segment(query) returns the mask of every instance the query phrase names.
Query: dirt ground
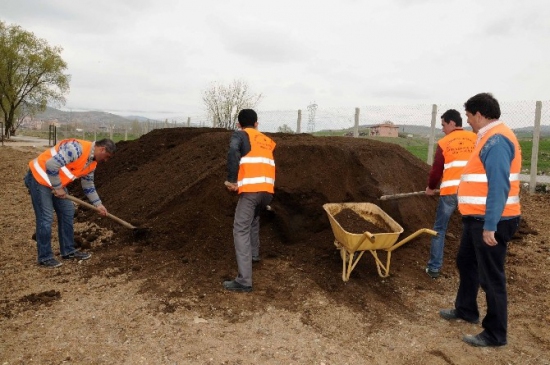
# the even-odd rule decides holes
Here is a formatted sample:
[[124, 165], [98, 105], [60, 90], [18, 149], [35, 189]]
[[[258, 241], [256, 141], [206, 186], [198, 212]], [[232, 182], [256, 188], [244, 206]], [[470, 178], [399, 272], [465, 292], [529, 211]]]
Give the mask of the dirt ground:
[[[509, 301], [509, 344], [501, 348], [472, 348], [461, 341], [462, 335], [480, 333], [481, 326], [439, 319], [438, 309], [452, 307], [458, 282], [454, 261], [461, 229], [458, 213], [452, 218], [446, 242], [443, 275], [434, 281], [423, 271], [429, 255], [430, 236], [422, 235], [393, 251], [389, 278], [379, 277], [373, 257], [365, 252], [347, 283], [342, 280], [342, 262], [323, 204], [331, 202], [370, 202], [378, 205], [405, 229], [399, 240], [422, 228], [432, 228], [438, 198], [420, 196], [380, 202], [381, 195], [424, 190], [429, 167], [398, 146], [368, 140], [340, 137], [318, 138], [307, 135], [272, 134], [276, 145], [277, 179], [272, 212], [264, 212], [261, 219], [261, 262], [254, 265], [254, 290], [250, 293], [225, 292], [221, 283], [237, 275], [232, 238], [232, 223], [237, 197], [224, 189], [226, 155], [230, 132], [216, 129], [158, 129], [132, 142], [119, 142], [116, 156], [96, 170], [96, 185], [107, 210], [137, 226], [152, 229], [146, 238], [132, 236], [132, 231], [81, 207], [76, 213], [75, 242], [94, 256], [86, 262], [68, 262], [54, 270], [37, 267], [34, 234], [34, 217], [29, 197], [21, 182], [28, 162], [45, 148], [7, 141], [0, 149], [0, 364], [430, 364], [550, 364], [549, 270], [550, 256], [548, 213], [550, 195], [522, 193], [523, 221], [519, 232], [510, 244], [507, 266]], [[69, 187], [73, 195], [84, 198], [79, 185]], [[478, 300], [484, 313], [484, 297], [481, 291]], [[51, 246], [59, 253], [56, 233]]]

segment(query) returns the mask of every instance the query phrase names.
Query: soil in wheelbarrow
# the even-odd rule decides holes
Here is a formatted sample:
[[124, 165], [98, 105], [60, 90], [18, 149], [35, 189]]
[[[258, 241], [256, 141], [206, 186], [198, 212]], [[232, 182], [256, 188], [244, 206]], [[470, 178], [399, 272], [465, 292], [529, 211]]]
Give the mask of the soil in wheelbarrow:
[[342, 210], [334, 216], [336, 220], [346, 232], [356, 234], [361, 234], [365, 232], [376, 233], [392, 233], [392, 229], [379, 217], [373, 215], [372, 219], [377, 219], [376, 224], [369, 221], [364, 218], [352, 209], [347, 208]]
[[[34, 225], [31, 205], [20, 181], [30, 158], [40, 151], [2, 155], [0, 181], [9, 188], [2, 197], [0, 245], [3, 253], [0, 310], [0, 335], [1, 358], [8, 363], [60, 363], [60, 358], [75, 363], [133, 363], [300, 364], [379, 363], [406, 364], [486, 362], [486, 354], [464, 347], [459, 338], [465, 333], [477, 333], [481, 328], [439, 320], [437, 310], [452, 306], [458, 278], [454, 263], [460, 232], [460, 220], [457, 212], [451, 220], [446, 241], [443, 275], [435, 281], [423, 272], [429, 255], [430, 238], [422, 235], [393, 251], [389, 278], [379, 278], [372, 256], [365, 253], [346, 284], [341, 279], [342, 263], [323, 204], [334, 202], [370, 202], [378, 205], [405, 229], [401, 239], [421, 228], [432, 228], [438, 197], [420, 196], [388, 201], [377, 200], [383, 195], [424, 190], [430, 167], [398, 146], [367, 139], [271, 134], [276, 142], [277, 179], [272, 211], [261, 212], [261, 261], [254, 265], [254, 291], [243, 295], [224, 291], [221, 284], [237, 274], [231, 226], [238, 197], [225, 189], [227, 148], [231, 132], [217, 129], [162, 129], [147, 134], [135, 141], [119, 142], [117, 155], [96, 170], [96, 185], [105, 206], [112, 213], [138, 227], [152, 228], [146, 240], [135, 241], [131, 231], [111, 220], [79, 208], [75, 228], [78, 242], [94, 256], [82, 263], [65, 262], [61, 268], [49, 271], [36, 267], [34, 242], [30, 239]], [[494, 363], [546, 363], [550, 351], [546, 297], [539, 294], [550, 290], [547, 278], [548, 234], [536, 235], [538, 229], [546, 229], [545, 213], [550, 200], [545, 197], [521, 200], [531, 204], [517, 239], [509, 247], [508, 269], [510, 302], [510, 345], [490, 355]], [[42, 339], [38, 348], [28, 346], [29, 333]], [[82, 198], [78, 183], [70, 192]], [[49, 336], [52, 327], [58, 329], [56, 336]], [[537, 226], [529, 228], [532, 218]]]

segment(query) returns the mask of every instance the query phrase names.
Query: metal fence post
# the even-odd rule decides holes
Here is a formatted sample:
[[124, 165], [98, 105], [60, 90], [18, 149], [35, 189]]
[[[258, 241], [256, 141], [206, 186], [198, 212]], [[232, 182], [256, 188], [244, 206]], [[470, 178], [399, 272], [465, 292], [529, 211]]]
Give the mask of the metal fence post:
[[55, 146], [57, 143], [57, 128], [55, 125], [51, 124], [49, 125], [48, 138], [48, 145], [51, 146]]
[[542, 102], [537, 100], [536, 104], [535, 117], [533, 133], [532, 146], [531, 166], [529, 188], [529, 193], [534, 195], [536, 188], [536, 181], [538, 169], [538, 158], [540, 135], [540, 128], [541, 118]]
[[433, 161], [434, 150], [435, 136], [435, 130], [437, 111], [437, 105], [433, 103], [432, 108], [431, 129], [429, 141], [428, 152], [427, 161], [426, 159], [427, 164], [432, 165]]
[[297, 134], [301, 133], [301, 126], [302, 114], [302, 110], [300, 109], [298, 110], [297, 125], [296, 132]]

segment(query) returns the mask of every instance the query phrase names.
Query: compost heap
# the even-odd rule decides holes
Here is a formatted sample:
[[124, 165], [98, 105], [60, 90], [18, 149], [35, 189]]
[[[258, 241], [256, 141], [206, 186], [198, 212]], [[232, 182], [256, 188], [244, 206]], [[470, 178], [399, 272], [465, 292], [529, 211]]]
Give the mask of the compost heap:
[[[132, 278], [145, 279], [144, 288], [162, 297], [172, 292], [209, 294], [218, 305], [225, 300], [221, 282], [235, 277], [237, 272], [232, 235], [233, 216], [238, 197], [225, 189], [227, 152], [231, 131], [220, 129], [200, 129], [176, 128], [155, 130], [134, 141], [118, 142], [116, 156], [96, 169], [96, 186], [105, 205], [111, 213], [139, 227], [151, 227], [151, 232], [145, 241], [134, 241], [130, 230], [92, 212], [79, 213], [78, 221], [91, 221], [115, 231], [114, 238], [94, 249], [102, 255], [88, 264], [91, 275], [100, 275], [108, 269], [110, 273], [130, 273]], [[274, 154], [276, 162], [276, 189], [271, 212], [263, 212], [261, 220], [261, 263], [254, 266], [255, 293], [262, 289], [264, 296], [278, 297], [292, 307], [290, 296], [293, 275], [298, 269], [328, 291], [333, 291], [342, 285], [340, 256], [334, 245], [334, 237], [323, 204], [333, 202], [370, 202], [378, 205], [405, 229], [401, 239], [419, 229], [432, 228], [438, 197], [419, 196], [383, 201], [378, 198], [383, 195], [425, 190], [429, 166], [398, 145], [360, 138], [338, 137], [316, 137], [306, 134], [269, 134], [277, 144]], [[424, 278], [423, 268], [428, 259], [430, 236], [424, 235], [395, 250], [392, 260], [392, 275], [396, 273]], [[371, 255], [364, 257], [352, 274], [350, 282], [364, 283], [379, 280]], [[450, 236], [458, 238], [460, 234], [459, 215], [455, 213], [449, 226]], [[456, 252], [457, 240], [452, 238], [445, 248]], [[448, 254], [445, 258], [450, 271], [455, 256]], [[74, 194], [82, 196], [81, 189], [74, 188]], [[342, 292], [342, 297], [351, 300], [348, 294]]]

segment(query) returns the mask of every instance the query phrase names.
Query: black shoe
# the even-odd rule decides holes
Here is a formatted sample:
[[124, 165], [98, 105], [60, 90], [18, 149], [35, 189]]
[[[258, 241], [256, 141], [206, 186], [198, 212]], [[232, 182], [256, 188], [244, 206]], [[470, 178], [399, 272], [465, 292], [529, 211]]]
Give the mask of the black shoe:
[[62, 263], [55, 259], [55, 258], [51, 258], [42, 262], [39, 262], [39, 265], [45, 267], [50, 268], [54, 268], [62, 266]]
[[438, 271], [433, 271], [426, 267], [425, 272], [433, 279], [435, 279], [439, 277], [440, 276], [440, 272]]
[[239, 283], [234, 280], [230, 280], [232, 281], [224, 281], [223, 285], [226, 290], [234, 291], [239, 292], [251, 292], [252, 290], [252, 286], [246, 286]]
[[479, 335], [468, 335], [464, 336], [462, 340], [466, 343], [472, 346], [479, 347], [493, 347], [502, 346], [506, 345], [506, 343], [498, 345], [489, 343], [485, 338], [483, 338], [481, 334], [477, 334]]
[[88, 260], [91, 256], [91, 254], [89, 253], [78, 251], [76, 251], [72, 253], [71, 254], [62, 256], [62, 259], [67, 260]]
[[456, 320], [460, 319], [473, 324], [479, 324], [479, 319], [471, 321], [462, 318], [457, 315], [456, 309], [444, 309], [439, 311], [440, 317], [441, 317], [446, 320]]
[[261, 261], [261, 260], [260, 256], [252, 256], [252, 261], [253, 263], [257, 263]]

